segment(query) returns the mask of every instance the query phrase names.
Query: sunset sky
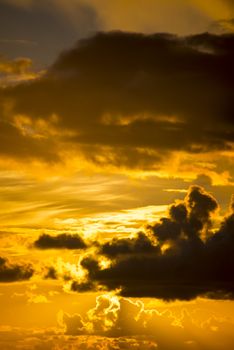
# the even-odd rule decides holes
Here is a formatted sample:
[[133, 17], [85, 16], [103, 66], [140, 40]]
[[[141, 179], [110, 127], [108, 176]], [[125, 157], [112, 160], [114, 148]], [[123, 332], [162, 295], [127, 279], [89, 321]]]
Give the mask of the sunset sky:
[[234, 342], [234, 109], [234, 0], [0, 0], [0, 258], [0, 350], [120, 350], [124, 349], [153, 350], [232, 350]]

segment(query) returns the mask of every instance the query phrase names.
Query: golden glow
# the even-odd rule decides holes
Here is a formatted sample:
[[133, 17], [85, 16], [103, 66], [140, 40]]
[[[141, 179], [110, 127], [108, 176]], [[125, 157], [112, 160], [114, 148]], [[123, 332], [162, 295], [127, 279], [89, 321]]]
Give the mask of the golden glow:
[[[187, 296], [171, 301], [170, 288], [200, 287], [193, 275], [187, 286], [175, 280], [175, 286], [166, 281], [162, 289], [162, 299], [139, 297], [133, 295], [155, 295], [147, 284], [147, 278], [136, 271], [132, 279], [127, 274], [130, 263], [149, 266], [146, 275], [151, 273], [147, 258], [153, 264], [159, 254], [166, 261], [176, 244], [167, 234], [176, 234], [177, 225], [184, 226], [179, 233], [185, 246], [188, 238], [185, 234], [188, 214], [192, 209], [187, 205], [184, 224], [183, 211], [170, 221], [172, 233], [162, 228], [162, 242], [155, 234], [157, 223], [167, 222], [172, 204], [183, 203], [189, 187], [195, 185], [203, 187], [221, 204], [219, 210], [207, 210], [194, 224], [205, 242], [208, 234], [215, 235], [227, 216], [231, 218], [224, 230], [232, 224], [230, 198], [234, 190], [234, 145], [232, 141], [230, 92], [231, 82], [227, 81], [224, 52], [218, 55], [208, 47], [200, 48], [184, 42], [194, 35], [211, 31], [215, 33], [234, 32], [234, 11], [232, 0], [50, 0], [46, 1], [26, 0], [2, 0], [0, 6], [4, 17], [0, 46], [0, 102], [0, 350], [24, 349], [73, 350], [77, 349], [114, 350], [190, 350], [232, 350], [234, 341], [234, 303], [231, 295], [225, 295], [226, 300], [210, 299], [202, 294]], [[113, 31], [129, 32], [126, 37], [137, 37], [140, 43], [147, 39], [151, 43], [155, 38], [148, 33], [175, 33], [179, 40], [160, 34], [155, 60], [151, 62], [151, 56], [144, 62], [143, 51], [131, 58], [127, 48], [113, 56], [114, 47], [103, 47], [96, 52], [96, 39], [91, 37], [95, 31]], [[220, 61], [219, 72], [213, 69], [208, 75], [208, 62]], [[90, 46], [95, 53], [90, 61], [85, 58]], [[204, 121], [200, 107], [207, 96], [209, 104], [204, 107]], [[103, 34], [107, 41], [121, 33]], [[167, 66], [165, 56], [174, 54], [171, 64]], [[218, 34], [208, 38], [212, 41], [223, 40]], [[73, 42], [82, 38], [86, 39], [72, 49]], [[181, 96], [176, 92], [178, 84], [183, 84]], [[161, 41], [166, 48], [160, 59]], [[47, 243], [43, 245], [35, 244], [43, 237]], [[196, 62], [204, 59], [204, 66], [196, 66]], [[134, 290], [128, 289], [125, 282], [131, 282]], [[65, 47], [68, 51], [59, 57]], [[203, 203], [194, 210], [199, 212]], [[158, 69], [151, 71], [150, 64]], [[144, 294], [138, 294], [143, 286]], [[187, 67], [185, 61], [191, 59]]]
[[190, 1], [193, 5], [197, 7], [203, 12], [207, 14], [211, 19], [216, 20], [228, 18], [230, 18], [231, 12], [231, 6], [230, 2], [226, 1], [214, 0], [208, 0], [204, 2], [205, 1], [199, 0], [190, 0]]

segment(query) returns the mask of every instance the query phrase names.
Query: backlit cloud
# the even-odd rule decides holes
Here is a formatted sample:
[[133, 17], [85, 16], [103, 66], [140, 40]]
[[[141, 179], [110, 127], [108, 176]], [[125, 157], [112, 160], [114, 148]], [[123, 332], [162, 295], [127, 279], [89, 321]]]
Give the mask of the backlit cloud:
[[82, 238], [78, 235], [61, 234], [56, 236], [51, 236], [47, 234], [43, 234], [36, 240], [34, 244], [36, 248], [43, 249], [83, 249], [87, 247], [86, 244]]
[[[141, 301], [115, 297], [110, 294], [105, 294], [97, 297], [95, 307], [90, 309], [84, 317], [79, 314], [69, 314], [61, 311], [58, 315], [58, 320], [60, 325], [64, 330], [65, 334], [73, 336], [80, 336], [84, 335], [95, 336], [102, 336], [104, 349], [188, 349], [192, 348], [197, 349], [203, 349], [205, 344], [205, 349], [218, 349], [222, 342], [225, 341], [225, 348], [231, 349], [233, 325], [232, 320], [217, 319], [214, 317], [198, 321], [195, 314], [189, 313], [185, 308], [180, 315], [175, 316], [171, 311], [167, 310], [160, 312], [155, 309], [146, 309], [144, 305]], [[111, 338], [113, 341], [111, 345], [108, 340]], [[200, 339], [203, 339], [203, 344], [200, 343]], [[225, 338], [221, 337], [225, 333]]]
[[32, 267], [30, 265], [26, 265], [10, 263], [7, 259], [0, 257], [0, 282], [15, 282], [20, 281], [27, 280], [31, 278], [34, 272]]
[[229, 201], [234, 189], [234, 93], [234, 4], [232, 0], [0, 0], [0, 250], [0, 349], [7, 350], [125, 350], [233, 350], [234, 338], [234, 200]]
[[[195, 35], [183, 38], [167, 34], [144, 35], [131, 33], [112, 32], [98, 34], [92, 38], [80, 41], [76, 47], [62, 54], [44, 76], [31, 83], [21, 84], [13, 88], [1, 90], [1, 97], [6, 134], [14, 132], [18, 147], [11, 152], [22, 153], [25, 149], [22, 144], [27, 143], [28, 156], [61, 159], [61, 151], [82, 156], [88, 161], [100, 166], [107, 165], [123, 166], [132, 168], [159, 169], [166, 157], [173, 156], [173, 152], [184, 152], [192, 155], [224, 151], [228, 153], [233, 150], [232, 95], [233, 77], [231, 67], [233, 59], [233, 34], [220, 36], [208, 34]], [[28, 120], [27, 125], [31, 127], [22, 139], [22, 124], [15, 122], [19, 120]], [[48, 123], [46, 132], [39, 127], [43, 122]], [[45, 141], [48, 152], [44, 153]], [[6, 145], [6, 151], [12, 146]], [[38, 133], [41, 138], [34, 138]]]
[[[231, 208], [231, 214], [225, 218], [218, 229], [214, 230], [212, 226], [212, 216], [218, 206], [214, 198], [199, 187], [195, 186], [190, 188], [184, 201], [174, 204], [170, 207], [169, 216], [161, 219], [159, 223], [148, 226], [146, 233], [140, 233], [134, 238], [115, 239], [102, 245], [99, 253], [107, 256], [111, 261], [107, 267], [101, 268], [99, 261], [94, 256], [85, 256], [81, 262], [81, 266], [89, 272], [89, 278], [86, 287], [90, 289], [102, 286], [111, 290], [121, 289], [121, 295], [136, 297], [154, 297], [168, 300], [177, 299], [189, 300], [201, 295], [213, 298], [233, 298], [234, 293], [233, 286], [233, 274], [234, 268], [233, 251], [234, 247], [233, 234], [233, 204]], [[77, 282], [72, 290], [82, 291]]]

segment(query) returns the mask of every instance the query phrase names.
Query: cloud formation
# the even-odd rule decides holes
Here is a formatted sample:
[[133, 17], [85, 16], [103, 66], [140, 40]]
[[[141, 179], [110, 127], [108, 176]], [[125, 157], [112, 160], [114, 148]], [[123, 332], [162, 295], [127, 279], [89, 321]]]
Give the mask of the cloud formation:
[[[192, 186], [183, 201], [171, 205], [168, 216], [160, 219], [155, 225], [148, 225], [145, 233], [140, 233], [134, 238], [115, 239], [102, 245], [99, 249], [99, 257], [89, 256], [84, 257], [80, 264], [88, 273], [88, 278], [86, 282], [86, 289], [105, 288], [112, 290], [121, 289], [120, 294], [124, 296], [139, 297], [154, 297], [169, 300], [179, 299], [188, 300], [201, 296], [207, 296], [213, 298], [233, 299], [234, 293], [234, 257], [234, 239], [233, 235], [234, 227], [234, 220], [233, 205], [231, 205], [231, 212], [223, 221], [218, 229], [212, 227], [212, 219], [218, 207], [216, 200], [199, 186]], [[103, 254], [111, 260], [109, 265], [105, 268], [100, 265], [99, 260]], [[82, 291], [77, 281], [73, 290]]]
[[3, 57], [0, 57], [0, 73], [9, 74], [21, 74], [26, 73], [31, 66], [32, 65], [32, 61], [30, 59], [26, 58], [20, 58], [13, 60], [8, 60]]
[[159, 248], [157, 246], [153, 246], [152, 243], [151, 239], [141, 232], [139, 232], [135, 238], [123, 238], [121, 239], [115, 238], [111, 241], [109, 241], [101, 245], [100, 252], [102, 254], [113, 258], [119, 255], [129, 255], [133, 254], [135, 255], [139, 253], [140, 254], [146, 254], [155, 253], [157, 252]]
[[[138, 300], [132, 300], [125, 298], [119, 298], [112, 295], [105, 294], [97, 297], [95, 307], [88, 310], [85, 316], [78, 314], [69, 314], [61, 311], [58, 316], [58, 320], [66, 335], [75, 336], [89, 335], [90, 336], [101, 336], [106, 346], [104, 349], [109, 349], [108, 339], [113, 339], [112, 348], [110, 343], [110, 349], [167, 349], [204, 349], [218, 349], [224, 341], [226, 349], [231, 349], [233, 338], [233, 324], [231, 320], [220, 319], [213, 317], [201, 321], [196, 320], [196, 315], [190, 313], [185, 309], [176, 317], [172, 311], [165, 309], [162, 313], [154, 309], [146, 309], [143, 303]], [[202, 343], [198, 340], [203, 339]]]
[[77, 234], [61, 234], [56, 236], [52, 236], [48, 234], [42, 234], [34, 243], [35, 247], [41, 249], [83, 249], [87, 247], [87, 246], [83, 239]]
[[234, 137], [232, 118], [233, 112], [232, 101], [234, 77], [231, 70], [234, 55], [233, 46], [234, 38], [232, 34], [221, 35], [203, 34], [186, 37], [179, 37], [169, 34], [146, 35], [134, 33], [111, 32], [109, 33], [100, 33], [91, 38], [79, 41], [76, 47], [61, 54], [44, 76], [31, 83], [23, 84], [0, 92], [2, 104], [10, 106], [4, 116], [4, 120], [16, 128], [20, 127], [15, 121], [16, 116], [23, 115], [30, 119], [36, 133], [39, 120], [53, 120], [54, 133], [42, 135], [41, 144], [45, 139], [58, 146], [48, 148], [55, 157], [61, 149], [81, 153], [90, 161], [99, 164], [109, 164], [151, 168], [162, 161], [169, 152], [180, 151], [194, 153], [232, 150]]
[[113, 337], [140, 335], [153, 335], [153, 330], [152, 328], [154, 322], [156, 327], [161, 321], [161, 328], [163, 323], [168, 329], [173, 328], [172, 324], [175, 319], [171, 314], [161, 315], [155, 311], [153, 314], [151, 311], [144, 310], [144, 304], [140, 301], [131, 301], [130, 299], [120, 298], [108, 294], [104, 294], [97, 297], [95, 307], [89, 310], [84, 318], [78, 314], [70, 315], [65, 313], [59, 314], [58, 320], [64, 328], [66, 334], [73, 335], [92, 334]]
[[0, 282], [16, 282], [18, 281], [29, 280], [32, 276], [34, 272], [32, 267], [29, 265], [16, 264], [10, 263], [7, 259], [0, 257]]

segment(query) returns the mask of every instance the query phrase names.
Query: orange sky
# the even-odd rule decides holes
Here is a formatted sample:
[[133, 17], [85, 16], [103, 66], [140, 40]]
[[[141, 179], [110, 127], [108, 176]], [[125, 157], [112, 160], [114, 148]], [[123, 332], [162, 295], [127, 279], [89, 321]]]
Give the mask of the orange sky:
[[205, 350], [232, 349], [234, 320], [233, 316], [234, 274], [234, 206], [232, 197], [234, 186], [233, 71], [234, 9], [232, 0], [201, 1], [197, 0], [128, 0], [44, 0], [39, 2], [32, 0], [1, 0], [0, 5], [1, 32], [0, 37], [0, 276], [0, 348], [25, 350], [126, 349], [152, 350], [189, 349]]

